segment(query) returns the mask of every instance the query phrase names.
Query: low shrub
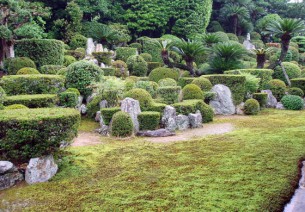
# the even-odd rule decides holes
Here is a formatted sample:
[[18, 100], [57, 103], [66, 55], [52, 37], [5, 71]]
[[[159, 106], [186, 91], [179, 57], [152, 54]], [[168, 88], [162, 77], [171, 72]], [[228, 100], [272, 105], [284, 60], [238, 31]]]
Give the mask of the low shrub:
[[194, 84], [198, 86], [201, 90], [205, 92], [209, 92], [212, 88], [212, 84], [208, 79], [204, 78], [195, 78], [192, 82], [191, 84]]
[[103, 72], [104, 72], [104, 76], [115, 76], [115, 74], [117, 70], [114, 68], [102, 68]]
[[136, 88], [140, 88], [145, 90], [153, 97], [155, 97], [157, 92], [158, 86], [154, 85], [157, 83], [150, 81], [137, 81], [134, 86]]
[[58, 71], [56, 74], [57, 75], [61, 75], [66, 77], [67, 72], [67, 68], [63, 68], [59, 70]]
[[165, 108], [167, 105], [163, 103], [159, 103], [153, 102], [151, 106], [150, 107], [150, 111], [154, 111], [158, 112], [163, 113]]
[[7, 97], [5, 102], [4, 103], [5, 106], [7, 106], [15, 104], [21, 104], [26, 106], [30, 108], [36, 108], [51, 107], [55, 107], [56, 103], [57, 103], [58, 99], [56, 94], [35, 94], [33, 95], [23, 95], [9, 96]]
[[143, 53], [149, 53], [152, 57], [152, 62], [158, 62], [163, 63], [162, 56], [161, 58], [161, 53], [159, 48], [156, 44], [155, 46], [156, 43], [154, 39], [148, 39], [143, 42]]
[[152, 60], [152, 56], [148, 53], [143, 53], [139, 55], [147, 62], [151, 62]]
[[58, 71], [64, 68], [66, 68], [65, 66], [59, 65], [45, 65], [40, 67], [40, 72], [43, 74], [51, 74], [56, 75]]
[[177, 86], [177, 82], [173, 79], [169, 78], [165, 78], [165, 79], [158, 80], [160, 81], [158, 83], [160, 87], [175, 86]]
[[73, 63], [77, 61], [78, 60], [74, 57], [70, 55], [66, 55], [65, 54], [64, 59], [63, 65], [67, 67], [68, 66]]
[[69, 88], [64, 92], [73, 92], [74, 93], [78, 96], [80, 96], [80, 91], [79, 93], [78, 89], [74, 88]]
[[139, 101], [140, 105], [142, 111], [149, 111], [150, 108], [153, 103], [153, 100], [151, 96], [146, 90], [138, 88], [133, 88], [135, 89], [132, 89], [125, 94], [125, 97], [129, 97]]
[[129, 70], [131, 75], [138, 76], [146, 76], [148, 68], [147, 63], [141, 56], [135, 55], [133, 56], [131, 56], [128, 58], [126, 63], [128, 67], [128, 71]]
[[178, 84], [179, 86], [184, 87], [189, 84], [191, 84], [194, 80], [196, 78], [190, 77], [181, 77], [180, 79], [179, 77]]
[[103, 99], [103, 95], [99, 94], [99, 95], [94, 96], [92, 100], [87, 104], [87, 116], [91, 118], [94, 118], [96, 114], [96, 112], [100, 111], [100, 103]]
[[178, 80], [179, 76], [179, 72], [173, 69], [168, 68], [164, 68], [160, 67], [162, 68], [157, 68], [151, 71], [151, 73], [149, 75], [149, 80], [152, 81], [156, 82], [158, 83], [161, 79], [170, 78], [175, 80], [176, 81]]
[[116, 69], [115, 74], [116, 77], [121, 77], [126, 78], [128, 75], [128, 67], [126, 63], [124, 61], [120, 60], [115, 60], [117, 61], [112, 62], [112, 67], [114, 67]]
[[58, 93], [62, 90], [64, 89], [64, 84], [65, 80], [64, 76], [56, 75], [12, 75], [10, 76], [5, 76], [1, 78], [0, 84], [9, 96], [10, 95], [35, 94], [54, 94]]
[[80, 60], [84, 59], [86, 54], [86, 50], [83, 48], [78, 48], [74, 50], [71, 50], [65, 51], [65, 55], [73, 56], [75, 59]]
[[59, 102], [60, 106], [74, 108], [77, 106], [78, 102], [78, 96], [79, 96], [76, 92], [72, 92], [67, 90], [68, 91], [63, 92], [58, 94], [59, 100]]
[[158, 112], [146, 111], [148, 112], [143, 112], [138, 115], [139, 126], [140, 130], [155, 130], [159, 127], [160, 119], [160, 113]]
[[10, 58], [7, 63], [7, 70], [9, 75], [14, 75], [21, 69], [26, 67], [28, 68], [32, 68], [36, 69], [36, 65], [35, 65], [34, 61], [27, 57], [16, 57], [14, 58]]
[[258, 101], [255, 99], [250, 99], [246, 100], [246, 101], [244, 105], [244, 113], [247, 115], [257, 115], [260, 109], [260, 105]]
[[137, 55], [137, 50], [136, 48], [124, 47], [120, 47], [116, 49], [116, 60], [121, 60], [125, 62], [126, 62], [129, 57], [132, 56]]
[[27, 75], [36, 74], [40, 74], [40, 72], [34, 68], [30, 68], [26, 67], [25, 68], [21, 68], [16, 74], [17, 75]]
[[104, 123], [107, 125], [109, 125], [111, 121], [114, 114], [122, 110], [121, 109], [120, 107], [113, 107], [111, 108], [103, 108], [99, 111], [101, 111], [101, 114], [103, 118]]
[[[296, 78], [300, 77], [301, 73], [301, 70], [298, 65], [295, 64], [290, 62], [283, 62], [282, 64], [286, 71], [289, 78], [290, 79]], [[289, 84], [288, 83], [283, 73], [281, 66], [277, 66], [275, 69], [273, 76], [274, 79], [279, 79], [283, 81], [287, 84]]]
[[197, 85], [193, 84], [189, 84], [185, 86], [182, 90], [183, 100], [198, 99], [203, 99], [203, 93], [201, 89]]
[[153, 70], [162, 66], [162, 64], [158, 62], [147, 62], [148, 68], [148, 74]]
[[112, 136], [121, 137], [127, 137], [132, 135], [133, 133], [133, 123], [131, 118], [129, 114], [125, 112], [119, 111], [113, 115], [113, 117], [111, 125], [111, 130], [110, 128], [111, 134]]
[[77, 135], [77, 131], [80, 121], [80, 115], [78, 111], [74, 109], [52, 108], [40, 108], [38, 109], [19, 109], [17, 113], [13, 110], [5, 110], [0, 113], [0, 158], [14, 162], [24, 163], [27, 162], [32, 158], [40, 157], [46, 155], [52, 154], [60, 149], [60, 143], [64, 141], [68, 142], [72, 141], [73, 137]]
[[169, 104], [177, 103], [179, 100], [179, 96], [181, 91], [181, 87], [179, 86], [168, 86], [164, 87], [159, 87], [157, 91], [157, 97], [162, 103]]
[[0, 86], [0, 110], [3, 109], [3, 104], [6, 99], [6, 94], [3, 88]]
[[113, 54], [110, 52], [94, 52], [91, 54], [95, 57], [94, 58], [98, 60], [99, 64], [103, 63], [108, 66], [110, 66], [111, 65], [112, 57]]
[[135, 48], [139, 51], [137, 52], [141, 52], [142, 48], [142, 45], [139, 43], [132, 43], [128, 45], [130, 46], [128, 47], [133, 48]]
[[293, 95], [299, 96], [302, 97], [304, 96], [304, 91], [303, 93], [302, 89], [294, 87], [290, 88], [287, 90], [288, 94]]
[[208, 104], [209, 104], [210, 101], [214, 99], [215, 99], [216, 95], [216, 93], [214, 92], [204, 92], [204, 102]]
[[30, 109], [24, 105], [20, 104], [14, 104], [12, 105], [7, 106], [3, 109], [8, 110], [24, 109]]
[[305, 94], [305, 78], [294, 78], [296, 79], [291, 79], [291, 87], [296, 87], [302, 89], [302, 90]]
[[84, 36], [80, 34], [74, 34], [76, 35], [72, 36], [71, 40], [69, 44], [69, 45], [72, 49], [81, 48], [86, 48], [87, 42], [87, 38]]
[[268, 98], [268, 94], [266, 93], [254, 93], [253, 95], [253, 99], [257, 100], [259, 102], [260, 108], [265, 108], [267, 103]]
[[268, 88], [272, 91], [272, 93], [277, 100], [280, 101], [281, 99], [285, 94], [286, 89], [286, 85], [283, 81], [276, 79], [269, 81], [268, 86], [267, 84]]
[[304, 109], [304, 101], [301, 97], [294, 95], [285, 95], [281, 100], [281, 102], [286, 109], [291, 110], [300, 110]]

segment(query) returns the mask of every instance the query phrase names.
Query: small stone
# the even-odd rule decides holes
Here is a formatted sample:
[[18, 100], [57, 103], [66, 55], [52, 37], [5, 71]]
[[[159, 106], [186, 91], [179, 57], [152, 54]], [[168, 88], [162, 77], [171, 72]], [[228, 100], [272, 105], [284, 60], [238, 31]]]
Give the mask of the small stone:
[[242, 102], [242, 103], [236, 106], [236, 114], [239, 115], [244, 115], [244, 102]]
[[150, 137], [164, 137], [173, 136], [176, 134], [168, 130], [164, 129], [157, 129], [159, 130], [149, 131], [139, 131], [137, 134], [137, 136]]
[[221, 84], [214, 85], [211, 91], [216, 93], [216, 97], [212, 100], [210, 102], [210, 106], [214, 109], [214, 113], [218, 115], [232, 115], [236, 113], [236, 110], [233, 102], [231, 90], [226, 86]]
[[96, 122], [100, 122], [101, 118], [101, 111], [97, 111], [96, 113], [95, 120]]
[[178, 130], [185, 130], [189, 128], [190, 126], [190, 124], [188, 116], [184, 115], [178, 115], [178, 117], [177, 115], [175, 119], [177, 126]]
[[87, 108], [85, 104], [82, 104], [80, 108], [79, 109], [80, 113], [84, 115], [87, 113]]
[[108, 108], [108, 101], [107, 100], [103, 100], [99, 103], [100, 109], [104, 108]]
[[266, 107], [269, 108], [276, 108], [278, 102], [277, 101], [277, 100], [273, 95], [271, 90], [262, 90], [261, 93], [267, 93], [268, 97], [267, 98], [267, 102]]
[[103, 52], [103, 45], [101, 44], [97, 44], [95, 50], [95, 52]]
[[282, 110], [286, 109], [285, 108], [281, 102], [278, 102], [276, 106], [276, 109]]
[[201, 111], [196, 111], [196, 114], [194, 114], [190, 113], [188, 117], [189, 119], [190, 127], [193, 128], [198, 128], [202, 127], [202, 116], [200, 112]]
[[105, 125], [104, 125], [102, 126], [100, 127], [102, 128], [97, 129], [96, 132], [104, 136], [109, 136], [109, 126]]
[[11, 171], [14, 167], [13, 163], [12, 163], [8, 161], [0, 161], [0, 175], [4, 174]]
[[10, 170], [11, 171], [5, 174], [1, 175], [0, 176], [0, 190], [8, 189], [9, 188], [24, 180], [24, 178], [23, 174], [19, 172], [17, 168], [15, 166]]

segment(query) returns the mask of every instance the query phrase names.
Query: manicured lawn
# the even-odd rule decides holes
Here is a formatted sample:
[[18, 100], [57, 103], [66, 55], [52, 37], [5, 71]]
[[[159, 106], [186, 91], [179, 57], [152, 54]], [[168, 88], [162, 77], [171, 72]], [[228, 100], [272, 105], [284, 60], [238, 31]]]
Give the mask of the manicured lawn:
[[30, 186], [22, 186], [0, 193], [0, 209], [27, 209], [35, 211], [151, 211], [280, 211], [285, 201], [293, 192], [298, 179], [298, 161], [305, 156], [305, 112], [266, 110], [257, 116], [234, 119], [216, 119], [216, 122], [232, 122], [236, 127], [235, 131], [227, 134], [207, 137], [202, 139], [171, 144], [156, 144], [145, 142], [140, 139], [125, 141], [117, 141], [104, 139], [104, 144], [93, 147], [75, 147], [69, 149], [61, 164], [61, 170], [51, 182]]

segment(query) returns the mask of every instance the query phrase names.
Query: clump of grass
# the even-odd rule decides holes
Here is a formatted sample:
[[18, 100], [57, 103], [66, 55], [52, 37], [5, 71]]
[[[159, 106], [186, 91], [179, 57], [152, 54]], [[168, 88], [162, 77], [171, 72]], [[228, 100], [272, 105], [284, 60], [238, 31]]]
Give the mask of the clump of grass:
[[99, 124], [99, 122], [96, 122], [92, 119], [84, 117], [82, 117], [80, 126], [78, 130], [80, 131], [87, 132], [91, 132], [100, 127]]

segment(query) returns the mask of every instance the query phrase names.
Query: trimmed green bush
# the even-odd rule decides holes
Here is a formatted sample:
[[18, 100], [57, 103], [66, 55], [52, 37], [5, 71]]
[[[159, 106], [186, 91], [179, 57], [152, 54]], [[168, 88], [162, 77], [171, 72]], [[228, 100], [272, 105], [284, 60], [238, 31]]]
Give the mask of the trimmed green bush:
[[164, 87], [159, 87], [157, 91], [157, 97], [162, 103], [169, 104], [177, 103], [179, 100], [179, 96], [181, 91], [181, 87], [179, 86], [168, 86]]
[[249, 99], [245, 102], [244, 107], [244, 113], [247, 115], [257, 115], [260, 109], [260, 105], [258, 101], [255, 99]]
[[72, 92], [67, 90], [66, 91], [58, 94], [59, 100], [59, 102], [60, 106], [74, 108], [77, 106], [78, 102], [78, 96], [79, 96], [76, 92]]
[[216, 95], [216, 93], [214, 92], [204, 92], [204, 102], [208, 104], [209, 104], [210, 101], [214, 99], [215, 99]]
[[36, 64], [39, 68], [40, 67], [44, 65], [63, 65], [64, 59], [64, 43], [58, 40], [48, 39], [23, 39], [16, 41], [15, 47], [16, 55], [20, 57], [28, 57], [32, 59]]
[[73, 35], [69, 44], [72, 49], [81, 48], [86, 48], [87, 42], [87, 38], [84, 36], [80, 34], [75, 34], [74, 37]]
[[158, 112], [163, 113], [165, 108], [167, 105], [166, 104], [153, 102], [150, 108], [150, 111], [154, 111]]
[[179, 76], [179, 72], [173, 69], [168, 68], [164, 68], [160, 67], [162, 68], [157, 68], [151, 71], [151, 73], [149, 75], [149, 80], [152, 81], [156, 82], [158, 83], [161, 79], [170, 78], [175, 80], [176, 81], [178, 80]]
[[157, 83], [150, 81], [138, 81], [136, 82], [134, 87], [136, 88], [140, 88], [145, 90], [153, 97], [157, 96], [156, 95], [157, 89], [158, 89], [158, 85], [154, 85]]
[[213, 121], [214, 113], [213, 109], [210, 106], [203, 102], [203, 100], [185, 100], [185, 101], [173, 104], [172, 106], [175, 107], [177, 113], [179, 114], [188, 115], [191, 113], [196, 113], [196, 112], [198, 109], [201, 113], [203, 119], [203, 123], [205, 123]]
[[305, 78], [294, 78], [296, 79], [291, 79], [291, 87], [296, 87], [302, 89], [302, 90], [305, 94]]
[[239, 41], [239, 40], [237, 36], [233, 33], [226, 33], [229, 39], [229, 40], [234, 41], [240, 42]]
[[281, 100], [281, 102], [286, 109], [291, 110], [300, 110], [304, 109], [304, 101], [301, 97], [294, 95], [285, 95]]
[[303, 93], [302, 89], [294, 87], [290, 88], [287, 90], [288, 94], [293, 95], [299, 96], [302, 97], [304, 96], [304, 91]]
[[198, 99], [203, 99], [203, 93], [201, 89], [197, 85], [193, 84], [189, 84], [185, 86], [182, 90], [183, 100]]
[[121, 60], [125, 62], [126, 62], [129, 57], [132, 56], [137, 55], [137, 50], [136, 48], [124, 47], [120, 47], [116, 49], [116, 60]]
[[272, 93], [277, 100], [280, 101], [281, 99], [285, 94], [286, 88], [286, 84], [282, 81], [278, 79], [274, 79], [274, 80], [269, 81], [268, 86], [267, 84], [268, 88], [269, 89], [273, 92]]
[[[283, 62], [282, 64], [284, 67], [286, 71], [289, 78], [290, 79], [296, 78], [300, 77], [301, 73], [301, 70], [298, 65], [297, 65], [293, 63], [287, 62]], [[275, 69], [273, 76], [274, 79], [279, 79], [283, 81], [287, 84], [288, 84], [286, 79], [283, 73], [281, 66], [277, 66]]]
[[173, 79], [169, 78], [165, 78], [165, 79], [158, 80], [160, 81], [158, 83], [160, 87], [175, 86], [177, 86], [177, 82]]
[[108, 66], [112, 65], [111, 64], [111, 62], [113, 54], [110, 52], [93, 52], [92, 54], [95, 58], [96, 59], [97, 59], [100, 64], [103, 63]]
[[55, 75], [44, 75], [40, 74], [42, 75], [17, 75], [5, 76], [1, 78], [0, 84], [9, 96], [10, 95], [35, 94], [55, 94], [59, 92], [64, 89], [65, 76]]
[[89, 96], [92, 92], [92, 88], [87, 87], [90, 85], [94, 82], [98, 82], [100, 81], [103, 74], [103, 71], [96, 65], [90, 62], [84, 61], [79, 61], [70, 65], [67, 70], [66, 81], [66, 86], [68, 87], [77, 88], [81, 94], [85, 96]]
[[143, 53], [149, 53], [152, 57], [152, 62], [156, 62], [163, 63], [162, 57], [161, 56], [161, 52], [159, 48], [154, 44], [156, 43], [150, 40], [146, 40], [145, 42], [144, 40], [143, 47]]
[[133, 88], [135, 89], [132, 89], [125, 94], [125, 97], [129, 97], [139, 101], [140, 105], [142, 111], [149, 111], [150, 108], [153, 103], [153, 100], [151, 96], [146, 90], [138, 88]]
[[131, 48], [136, 48], [140, 53], [142, 49], [142, 44], [138, 43], [132, 43], [127, 46]]
[[70, 55], [65, 55], [64, 57], [64, 61], [63, 65], [67, 67], [68, 66], [73, 63], [77, 61], [76, 58]]
[[73, 92], [74, 93], [78, 96], [80, 96], [80, 91], [79, 93], [78, 89], [74, 88], [69, 88], [64, 92]]
[[253, 95], [253, 99], [255, 99], [259, 102], [260, 106], [260, 108], [265, 108], [267, 103], [268, 98], [268, 94], [266, 93], [254, 93]]
[[107, 125], [109, 125], [111, 121], [114, 114], [122, 110], [121, 109], [120, 107], [114, 107], [112, 108], [103, 108], [99, 111], [101, 111], [101, 114], [103, 118], [104, 123]]
[[37, 109], [19, 109], [18, 112], [11, 110], [5, 110], [0, 112], [0, 157], [3, 159], [20, 163], [28, 162], [32, 158], [48, 155], [58, 151], [62, 141], [70, 142], [77, 135], [77, 131], [80, 121], [80, 115], [78, 111], [74, 109], [50, 108], [41, 108]]
[[193, 77], [181, 77], [180, 79], [179, 77], [178, 84], [179, 86], [184, 87], [187, 85], [192, 83], [195, 78]]
[[230, 88], [231, 92], [232, 92], [233, 100], [234, 104], [237, 105], [243, 102], [245, 94], [245, 86], [246, 80], [245, 76], [233, 75], [229, 75], [224, 74], [226, 75], [204, 75], [200, 77], [209, 79], [213, 86], [217, 84], [221, 84], [225, 85]]
[[24, 105], [20, 104], [14, 104], [12, 105], [7, 106], [3, 109], [8, 110], [24, 109], [30, 109]]
[[113, 116], [111, 127], [110, 131], [112, 136], [121, 137], [127, 137], [132, 135], [133, 133], [133, 123], [131, 118], [129, 114], [125, 112], [120, 111], [116, 113]]
[[65, 66], [59, 65], [45, 65], [40, 67], [40, 72], [43, 74], [51, 74], [56, 75], [58, 71], [64, 68], [66, 68]]
[[32, 68], [36, 69], [36, 65], [35, 65], [34, 61], [27, 57], [16, 57], [14, 58], [10, 58], [7, 63], [7, 70], [9, 75], [14, 75], [21, 69], [26, 67], [28, 68]]
[[204, 78], [195, 78], [192, 82], [191, 84], [194, 84], [198, 86], [201, 90], [205, 92], [209, 92], [212, 88], [213, 87], [211, 82], [208, 79]]
[[51, 107], [55, 107], [56, 103], [57, 103], [58, 99], [56, 94], [35, 94], [33, 95], [24, 95], [8, 96], [5, 101], [4, 104], [6, 106], [14, 104], [21, 104], [26, 106], [30, 108], [36, 108]]
[[71, 50], [65, 51], [65, 55], [67, 55], [72, 56], [78, 60], [80, 60], [84, 59], [86, 54], [86, 50], [83, 48], [78, 48], [75, 50]]
[[40, 72], [34, 68], [30, 68], [26, 67], [25, 68], [21, 68], [17, 73], [16, 75], [21, 75], [36, 74], [40, 74]]
[[58, 75], [66, 76], [67, 72], [67, 68], [63, 68], [59, 70], [57, 70], [59, 71], [55, 74]]
[[0, 110], [3, 109], [3, 104], [6, 99], [6, 94], [3, 88], [0, 86]]
[[160, 117], [161, 117], [159, 112], [158, 112], [146, 111], [148, 112], [143, 112], [138, 115], [139, 126], [140, 130], [156, 130], [159, 126], [160, 121]]
[[131, 56], [128, 58], [126, 63], [128, 67], [128, 71], [129, 70], [131, 75], [138, 76], [146, 76], [148, 68], [147, 63], [141, 56], [135, 55], [133, 56]]
[[94, 118], [96, 114], [96, 112], [100, 111], [100, 104], [99, 104], [103, 99], [103, 95], [99, 94], [99, 95], [94, 96], [92, 100], [87, 104], [87, 116], [91, 118]]
[[103, 72], [104, 72], [104, 76], [115, 76], [115, 74], [117, 70], [114, 68], [102, 68]]
[[143, 53], [139, 55], [147, 62], [152, 62], [152, 56], [148, 53]]
[[148, 74], [153, 70], [162, 66], [162, 64], [158, 62], [147, 62], [148, 68]]

